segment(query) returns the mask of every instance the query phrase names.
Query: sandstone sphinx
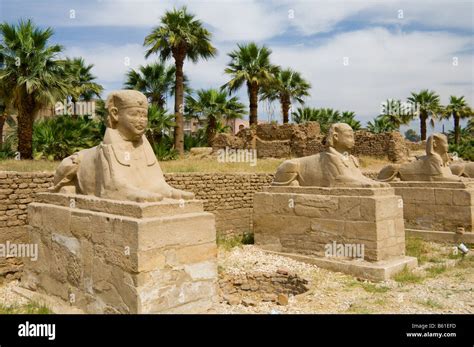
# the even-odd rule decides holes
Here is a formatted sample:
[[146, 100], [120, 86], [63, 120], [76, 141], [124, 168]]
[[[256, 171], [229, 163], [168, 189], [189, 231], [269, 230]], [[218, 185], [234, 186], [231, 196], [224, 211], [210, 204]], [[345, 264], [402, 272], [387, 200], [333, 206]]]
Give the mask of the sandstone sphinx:
[[448, 146], [447, 137], [441, 133], [436, 133], [428, 137], [426, 144], [426, 155], [413, 162], [402, 164], [392, 164], [385, 167], [380, 171], [377, 179], [386, 182], [394, 180], [409, 181], [456, 182], [460, 182], [466, 179], [454, 174], [453, 174], [449, 166]]
[[326, 151], [313, 155], [285, 161], [277, 168], [273, 184], [275, 186], [307, 186], [330, 187], [387, 187], [388, 185], [365, 177], [360, 170], [357, 158], [348, 153], [354, 148], [354, 136], [352, 128], [348, 125], [344, 123], [331, 124], [326, 141], [327, 145]]
[[56, 171], [52, 192], [63, 192], [88, 195], [117, 200], [148, 201], [159, 201], [164, 198], [183, 199], [190, 199], [194, 197], [193, 193], [186, 192], [170, 187], [165, 181], [161, 168], [145, 135], [147, 124], [148, 101], [142, 93], [132, 90], [113, 91], [108, 97], [106, 103], [108, 111], [108, 126], [102, 143], [98, 146], [78, 152], [63, 160]]
[[29, 235], [32, 243], [37, 244], [39, 253], [37, 261], [26, 261], [21, 284], [30, 297], [52, 302], [66, 312], [107, 313], [193, 313], [206, 312], [212, 305], [216, 296], [217, 271], [215, 218], [213, 214], [203, 211], [203, 201], [192, 199], [194, 195], [171, 187], [165, 182], [161, 169], [144, 134], [147, 124], [147, 101], [144, 95], [136, 91], [127, 90], [114, 92], [108, 97], [109, 124], [103, 141], [99, 146], [81, 151], [63, 160], [56, 173], [52, 192], [37, 194], [35, 202], [28, 205]]
[[388, 165], [381, 170], [378, 176], [378, 180], [389, 182], [394, 189], [396, 194], [402, 196], [406, 229], [408, 234], [434, 241], [453, 242], [472, 242], [474, 236], [471, 232], [461, 236], [464, 231], [469, 232], [473, 230], [474, 212], [474, 182], [468, 176], [471, 170], [469, 163], [450, 164], [447, 137], [442, 134], [436, 133], [428, 137], [426, 144], [426, 155], [412, 162], [399, 165]]
[[474, 162], [458, 161], [454, 162], [450, 165], [451, 172], [455, 175], [469, 178], [474, 179]]
[[[278, 168], [271, 186], [254, 195], [254, 230], [255, 244], [268, 251], [276, 252], [332, 270], [348, 273], [363, 278], [374, 280], [386, 280], [405, 266], [416, 266], [416, 259], [405, 256], [405, 235], [401, 200], [387, 183], [374, 181], [364, 176], [360, 170], [357, 159], [348, 153], [354, 146], [353, 131], [349, 125], [341, 123], [331, 125], [327, 138], [327, 149], [319, 154], [285, 161]], [[350, 250], [359, 247], [363, 254], [360, 258], [351, 251], [341, 256], [328, 255], [328, 250], [339, 248]]]

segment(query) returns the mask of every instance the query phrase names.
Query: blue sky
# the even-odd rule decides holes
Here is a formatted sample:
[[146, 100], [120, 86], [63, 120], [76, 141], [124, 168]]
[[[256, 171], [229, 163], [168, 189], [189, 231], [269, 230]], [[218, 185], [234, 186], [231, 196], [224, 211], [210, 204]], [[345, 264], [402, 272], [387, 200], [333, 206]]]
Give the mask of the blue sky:
[[[312, 84], [311, 97], [307, 99], [307, 105], [355, 111], [359, 119], [364, 123], [378, 115], [382, 102], [388, 98], [406, 99], [410, 92], [428, 88], [439, 92], [442, 103], [447, 103], [450, 95], [463, 95], [474, 106], [474, 6], [472, 1], [449, 0], [381, 1], [354, 0], [350, 1], [320, 0], [291, 1], [287, 0], [269, 1], [238, 0], [208, 1], [198, 0], [186, 1], [84, 0], [80, 1], [0, 0], [0, 21], [16, 22], [21, 18], [31, 18], [40, 26], [50, 26], [55, 30], [54, 41], [63, 45], [67, 56], [81, 56], [94, 65], [93, 71], [105, 88], [104, 98], [110, 90], [122, 88], [125, 71], [147, 62], [144, 58], [143, 39], [159, 21], [165, 10], [186, 3], [190, 11], [196, 14], [213, 34], [213, 42], [220, 52], [215, 59], [194, 64], [190, 62], [185, 63], [185, 72], [189, 77], [192, 89], [218, 87], [228, 80], [222, 71], [230, 59], [226, 56], [237, 44], [252, 41], [270, 46], [274, 63], [300, 71]], [[269, 105], [262, 103], [260, 107], [260, 118], [280, 120], [279, 104]], [[237, 93], [247, 104], [246, 90]], [[452, 126], [450, 121], [445, 123], [447, 130]], [[441, 129], [442, 123], [438, 122], [436, 129]], [[152, 61], [157, 58], [152, 56], [147, 61]]]

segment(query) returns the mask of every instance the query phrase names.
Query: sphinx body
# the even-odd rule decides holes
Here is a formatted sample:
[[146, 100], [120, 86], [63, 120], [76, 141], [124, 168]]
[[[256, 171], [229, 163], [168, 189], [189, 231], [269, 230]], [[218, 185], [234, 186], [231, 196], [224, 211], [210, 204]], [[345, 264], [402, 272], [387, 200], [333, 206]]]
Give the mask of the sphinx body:
[[390, 181], [394, 180], [409, 181], [445, 181], [458, 182], [465, 179], [453, 174], [449, 166], [448, 145], [446, 136], [442, 134], [436, 133], [429, 137], [426, 144], [426, 155], [412, 162], [403, 164], [392, 164], [385, 167], [379, 172], [377, 179], [381, 181]]
[[173, 188], [166, 183], [162, 171], [151, 147], [144, 133], [146, 126], [147, 101], [144, 95], [135, 91], [127, 90], [112, 93], [108, 100], [110, 117], [114, 117], [115, 123], [107, 128], [103, 141], [99, 146], [80, 151], [63, 160], [56, 171], [52, 191], [89, 195], [116, 200], [129, 200], [141, 202], [159, 201], [164, 198], [183, 199], [193, 199], [194, 194]]
[[469, 178], [474, 179], [474, 162], [469, 162], [459, 161], [461, 162], [456, 162], [450, 165], [451, 172], [456, 175]]
[[338, 123], [331, 125], [328, 134], [328, 148], [323, 152], [310, 156], [284, 161], [278, 168], [272, 185], [279, 186], [308, 186], [331, 187], [386, 187], [387, 185], [383, 183], [375, 181], [364, 176], [360, 170], [358, 160], [353, 156], [347, 153], [354, 147], [354, 140], [352, 128], [348, 125], [344, 123]]

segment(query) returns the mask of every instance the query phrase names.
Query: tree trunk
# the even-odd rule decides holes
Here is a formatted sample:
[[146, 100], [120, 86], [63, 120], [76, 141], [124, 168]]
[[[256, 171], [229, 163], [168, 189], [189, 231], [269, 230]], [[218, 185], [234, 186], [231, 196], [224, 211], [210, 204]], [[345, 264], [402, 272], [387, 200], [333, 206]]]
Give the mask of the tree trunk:
[[26, 97], [22, 104], [18, 109], [17, 123], [18, 123], [17, 131], [18, 137], [18, 151], [20, 155], [20, 159], [32, 159], [32, 147], [33, 125], [35, 108], [33, 99], [32, 101], [30, 97]]
[[291, 104], [290, 99], [285, 96], [281, 96], [280, 100], [282, 109], [283, 121], [284, 125], [285, 124], [289, 122], [289, 111]]
[[184, 54], [179, 53], [174, 55], [176, 67], [175, 78], [175, 117], [174, 138], [174, 142], [175, 148], [178, 152], [180, 156], [184, 156], [184, 118], [183, 114], [184, 108], [184, 79], [183, 70], [184, 58]]
[[420, 115], [420, 131], [421, 141], [422, 141], [426, 140], [427, 128], [426, 122], [428, 117], [426, 113], [425, 112], [421, 112]]
[[456, 112], [455, 111], [453, 115], [454, 121], [454, 141], [457, 146], [460, 142], [460, 118]]
[[208, 146], [212, 146], [216, 133], [216, 128], [217, 124], [216, 119], [214, 116], [210, 116], [208, 120], [208, 124], [206, 130], [206, 134], [208, 145]]
[[0, 115], [0, 150], [2, 150], [3, 146], [3, 134], [4, 126], [6, 119], [7, 115], [8, 114], [4, 113]]
[[250, 111], [249, 124], [250, 126], [259, 124], [258, 123], [258, 90], [259, 88], [257, 83], [253, 82], [254, 83], [248, 83], [250, 107]]

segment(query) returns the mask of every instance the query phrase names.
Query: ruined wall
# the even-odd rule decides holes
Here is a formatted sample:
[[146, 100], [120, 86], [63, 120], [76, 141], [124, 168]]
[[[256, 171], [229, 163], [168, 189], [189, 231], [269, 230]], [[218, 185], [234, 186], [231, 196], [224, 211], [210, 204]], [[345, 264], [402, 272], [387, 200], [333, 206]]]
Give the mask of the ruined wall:
[[[224, 147], [239, 149], [257, 149], [257, 156], [260, 158], [273, 157], [278, 158], [307, 156], [321, 152], [325, 147], [323, 143], [325, 135], [321, 134], [319, 124], [315, 122], [310, 122], [302, 124], [286, 124], [282, 125], [268, 124], [260, 124], [256, 128], [244, 129], [235, 136], [228, 134], [218, 134], [213, 144], [213, 150], [223, 149]], [[381, 157], [385, 157], [394, 162], [403, 162], [409, 157], [409, 149], [403, 137], [399, 132], [395, 132], [376, 134], [361, 130], [355, 132], [355, 144], [354, 154]]]

